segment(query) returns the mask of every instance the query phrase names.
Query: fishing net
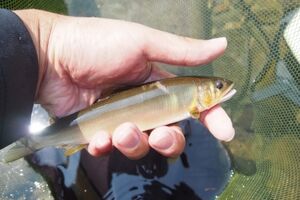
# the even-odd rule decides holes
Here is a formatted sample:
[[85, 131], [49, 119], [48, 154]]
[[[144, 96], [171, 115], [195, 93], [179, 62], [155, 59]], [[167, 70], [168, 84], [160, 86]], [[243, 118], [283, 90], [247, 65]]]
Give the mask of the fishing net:
[[296, 0], [203, 0], [166, 0], [162, 1], [156, 0], [141, 1], [137, 0], [91, 0], [81, 1], [77, 0], [53, 1], [38, 0], [22, 1], [5, 0], [0, 2], [0, 6], [12, 9], [27, 8], [37, 8], [70, 15], [95, 16], [127, 20], [144, 24], [162, 30], [186, 36], [205, 39], [222, 36], [226, 36], [228, 40], [228, 48], [223, 56], [211, 64], [199, 68], [187, 69], [163, 66], [167, 69], [179, 75], [211, 75], [224, 77], [234, 81], [238, 92], [234, 99], [223, 105], [233, 120], [236, 131], [236, 137], [231, 143], [223, 143], [230, 155], [233, 170], [233, 174], [224, 190], [217, 198], [222, 199], [300, 199], [300, 33], [300, 2]]

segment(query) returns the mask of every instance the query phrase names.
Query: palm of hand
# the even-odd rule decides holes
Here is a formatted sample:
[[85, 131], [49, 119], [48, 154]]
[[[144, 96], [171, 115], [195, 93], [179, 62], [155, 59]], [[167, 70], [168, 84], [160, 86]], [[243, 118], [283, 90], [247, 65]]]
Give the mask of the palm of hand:
[[[197, 40], [178, 36], [133, 23], [97, 18], [77, 18], [58, 15], [41, 11], [22, 10], [16, 12], [24, 21], [32, 36], [37, 52], [39, 60], [39, 79], [36, 97], [36, 101], [44, 106], [51, 114], [60, 117], [70, 114], [91, 104], [97, 99], [113, 89], [124, 85], [135, 84], [164, 77], [169, 74], [149, 65], [153, 61], [189, 66], [208, 63], [223, 54], [227, 44], [226, 39], [222, 38], [210, 40]], [[114, 146], [127, 156], [131, 158], [138, 158], [146, 154], [150, 146], [164, 156], [178, 156], [184, 148], [184, 137], [179, 127], [175, 126], [165, 126], [154, 129], [150, 135], [141, 132], [134, 124], [124, 123], [117, 127], [113, 133], [98, 132], [90, 142], [88, 149], [91, 155], [100, 155], [109, 151]], [[207, 113], [203, 121], [211, 132], [218, 138], [224, 140], [232, 139], [234, 132], [231, 121], [223, 109], [217, 107]]]
[[[45, 74], [40, 85], [38, 96], [38, 101], [52, 114], [59, 117], [67, 115], [77, 111], [91, 104], [104, 93], [114, 88], [120, 87], [125, 84], [135, 84], [144, 81], [150, 73], [150, 68], [147, 64], [147, 59], [143, 52], [143, 41], [139, 35], [132, 35], [132, 33], [139, 33], [139, 31], [132, 31], [132, 26], [130, 32], [125, 32], [119, 33], [120, 25], [115, 25], [113, 21], [105, 21], [101, 28], [94, 26], [84, 26], [91, 28], [79, 29], [80, 25], [72, 23], [70, 23], [62, 28], [62, 24], [57, 25], [53, 32], [49, 41], [48, 52], [48, 63], [45, 69]], [[123, 30], [129, 29], [130, 23], [124, 23]], [[83, 25], [87, 22], [82, 21]], [[89, 36], [84, 38], [84, 35]], [[98, 23], [93, 25], [100, 25]]]

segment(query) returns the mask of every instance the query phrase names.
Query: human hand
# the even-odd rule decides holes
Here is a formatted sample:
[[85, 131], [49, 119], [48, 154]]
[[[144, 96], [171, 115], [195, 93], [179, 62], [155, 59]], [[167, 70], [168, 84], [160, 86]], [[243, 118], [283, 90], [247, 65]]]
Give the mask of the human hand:
[[[39, 60], [39, 79], [36, 100], [52, 114], [59, 117], [65, 116], [82, 109], [90, 105], [114, 89], [124, 86], [138, 84], [172, 75], [156, 67], [152, 62], [161, 62], [170, 64], [191, 66], [208, 63], [222, 54], [227, 46], [226, 39], [222, 38], [210, 40], [198, 40], [181, 37], [133, 23], [115, 20], [95, 18], [70, 17], [34, 10], [24, 10], [22, 11], [15, 11], [21, 18], [31, 33], [37, 52]], [[178, 156], [183, 150], [185, 142], [183, 134], [178, 126], [173, 125], [156, 128], [150, 134], [142, 133], [133, 123], [125, 123], [116, 128], [114, 133], [107, 133], [100, 130], [90, 142], [87, 150], [93, 155], [101, 155], [111, 150], [113, 145], [129, 158], [138, 158], [146, 154], [151, 147], [163, 155], [171, 157]], [[201, 119], [215, 137], [222, 140], [231, 140], [234, 134], [231, 121], [225, 112], [219, 105], [202, 115]]]

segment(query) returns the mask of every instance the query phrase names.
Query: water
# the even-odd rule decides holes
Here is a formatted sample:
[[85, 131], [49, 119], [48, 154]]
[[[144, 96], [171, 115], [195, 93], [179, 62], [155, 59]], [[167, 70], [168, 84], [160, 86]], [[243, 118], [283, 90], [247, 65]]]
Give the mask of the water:
[[[193, 120], [187, 120], [181, 124], [186, 134], [187, 144], [183, 154], [178, 158], [174, 160], [167, 159], [159, 155], [155, 152], [152, 152], [140, 161], [133, 161], [126, 158], [116, 151], [110, 157], [108, 161], [108, 171], [110, 176], [107, 181], [107, 185], [108, 191], [106, 192], [105, 199], [181, 199], [213, 199], [223, 190], [231, 175], [230, 165], [230, 161], [226, 151], [220, 143], [212, 137], [210, 133], [199, 123]], [[100, 162], [97, 166], [100, 167]]]
[[[96, 199], [102, 196], [106, 199], [125, 199], [129, 198], [140, 199], [167, 199], [173, 198], [200, 199], [213, 199], [223, 190], [231, 175], [231, 169], [229, 157], [222, 144], [212, 137], [202, 125], [192, 120], [187, 120], [182, 125], [186, 134], [187, 145], [183, 154], [178, 158], [173, 160], [167, 159], [153, 152], [137, 162], [129, 160], [116, 151], [107, 156], [99, 158], [91, 157], [84, 151], [69, 158], [64, 157], [62, 151], [51, 148], [40, 151], [33, 156], [29, 158], [29, 162], [23, 159], [17, 161], [9, 165], [0, 164], [1, 173], [0, 178], [0, 189], [1, 199], [54, 199]], [[113, 18], [119, 18], [143, 23], [153, 27], [188, 36], [197, 37], [201, 35], [207, 35], [203, 18], [204, 8], [186, 4], [174, 4], [174, 9], [169, 9], [165, 6], [156, 7], [141, 1], [122, 1], [109, 4], [107, 0], [86, 1], [72, 0], [65, 0], [70, 15], [99, 16]], [[34, 109], [31, 129], [33, 132], [49, 124], [47, 114], [37, 105]], [[199, 74], [198, 70], [190, 70], [175, 68], [178, 73]], [[164, 16], [165, 20], [157, 20], [152, 16]], [[186, 6], [183, 15], [178, 15], [178, 11], [182, 11], [182, 6]], [[173, 1], [166, 1], [162, 4], [170, 5]], [[150, 11], [152, 14], [144, 15], [145, 11]], [[161, 15], [165, 12], [167, 8], [168, 15]], [[138, 14], [133, 14], [132, 7]], [[191, 25], [191, 20], [198, 21]]]
[[[1, 199], [77, 199], [171, 199], [184, 197], [190, 199], [214, 199], [223, 190], [231, 176], [231, 167], [229, 157], [222, 144], [215, 139], [200, 123], [191, 119], [180, 123], [184, 131], [187, 143], [183, 154], [176, 159], [168, 159], [152, 151], [143, 159], [136, 161], [129, 160], [119, 152], [115, 150], [110, 154], [104, 157], [98, 158], [92, 157], [85, 150], [68, 158], [63, 156], [63, 151], [52, 148], [46, 148], [29, 157], [29, 162], [23, 159], [17, 161], [10, 164], [0, 164], [1, 173], [0, 178], [0, 187]], [[35, 106], [33, 111], [32, 124], [43, 124], [48, 123], [46, 114], [39, 106]]]
[[49, 186], [42, 176], [33, 169], [24, 159], [20, 159], [12, 164], [7, 165], [0, 162], [0, 168], [1, 172], [0, 177], [0, 199], [4, 200], [9, 199], [29, 199], [27, 200], [36, 199], [54, 199], [51, 193]]

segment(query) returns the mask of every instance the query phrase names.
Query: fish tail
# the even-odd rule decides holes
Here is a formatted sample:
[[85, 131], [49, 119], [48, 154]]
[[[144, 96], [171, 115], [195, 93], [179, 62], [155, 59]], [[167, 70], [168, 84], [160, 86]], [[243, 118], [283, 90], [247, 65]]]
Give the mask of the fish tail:
[[27, 138], [23, 138], [10, 145], [1, 150], [0, 158], [1, 162], [9, 163], [10, 162], [14, 161], [31, 154], [39, 149], [40, 148], [36, 148], [32, 145], [29, 145], [30, 143]]

